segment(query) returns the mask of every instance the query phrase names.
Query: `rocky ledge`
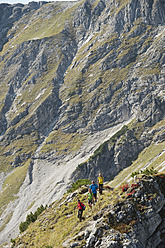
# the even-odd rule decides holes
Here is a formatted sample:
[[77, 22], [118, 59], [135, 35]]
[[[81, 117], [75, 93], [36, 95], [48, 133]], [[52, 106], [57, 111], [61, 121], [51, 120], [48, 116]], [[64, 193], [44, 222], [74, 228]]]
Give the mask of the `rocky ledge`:
[[107, 205], [100, 210], [97, 214], [93, 216], [93, 221], [85, 224], [86, 228], [74, 237], [65, 241], [62, 247], [66, 247], [101, 248], [163, 248], [165, 240], [164, 234], [165, 230], [165, 175], [148, 176], [144, 175], [136, 180], [135, 183], [125, 184], [120, 188], [119, 192], [116, 191], [116, 200], [114, 205], [110, 196], [107, 203]]

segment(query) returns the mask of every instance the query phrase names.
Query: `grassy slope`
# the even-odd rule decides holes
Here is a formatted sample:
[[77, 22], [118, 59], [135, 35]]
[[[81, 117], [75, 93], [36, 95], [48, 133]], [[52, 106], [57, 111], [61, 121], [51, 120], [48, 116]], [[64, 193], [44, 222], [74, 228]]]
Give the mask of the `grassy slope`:
[[3, 186], [2, 190], [0, 194], [0, 214], [1, 214], [6, 206], [12, 201], [17, 198], [17, 194], [21, 186], [24, 181], [27, 172], [28, 166], [29, 168], [30, 158], [22, 167], [18, 167], [7, 176], [3, 184]]
[[[66, 240], [75, 236], [81, 231], [85, 230], [93, 220], [93, 216], [97, 214], [100, 210], [104, 210], [109, 205], [113, 206], [120, 203], [122, 205], [127, 198], [127, 205], [128, 202], [127, 192], [122, 193], [121, 187], [117, 187], [116, 189], [112, 191], [104, 190], [103, 196], [99, 196], [98, 201], [95, 205], [91, 211], [87, 203], [86, 194], [79, 194], [73, 198], [71, 202], [67, 203], [65, 201], [68, 194], [65, 195], [61, 201], [57, 201], [50, 206], [40, 215], [35, 223], [31, 224], [27, 230], [19, 237], [14, 240], [17, 246], [20, 244], [19, 248], [20, 247], [34, 247], [36, 248], [41, 247], [45, 247], [63, 248], [62, 243]], [[78, 197], [87, 206], [84, 214], [85, 220], [80, 223], [77, 218], [77, 211], [74, 211], [74, 207], [77, 205], [77, 201]], [[127, 232], [131, 229], [131, 225], [134, 223], [134, 219], [132, 216], [130, 222], [126, 224], [122, 223], [118, 223], [110, 224], [110, 227], [116, 229], [122, 233]], [[150, 193], [150, 199], [155, 197], [155, 192]], [[143, 211], [145, 211], [145, 206], [139, 206], [137, 207], [142, 207]], [[133, 183], [130, 181], [129, 186]], [[123, 181], [120, 186], [124, 184]]]
[[[111, 193], [105, 192], [104, 197], [100, 197], [98, 202], [93, 208], [92, 213], [88, 206], [86, 210], [84, 215], [86, 220], [84, 225], [84, 222], [80, 223], [77, 218], [77, 211], [74, 212], [74, 208], [77, 204], [77, 197], [70, 203], [66, 207], [64, 203], [59, 209], [58, 207], [65, 199], [67, 195], [60, 201], [56, 202], [48, 209], [41, 215], [35, 223], [30, 225], [27, 231], [21, 235], [23, 237], [17, 239], [17, 244], [21, 243], [22, 244], [28, 244], [28, 247], [45, 247], [49, 245], [55, 248], [56, 247], [61, 248], [64, 240], [74, 236], [78, 233], [83, 230], [88, 226], [88, 222], [93, 220], [93, 215], [97, 213], [101, 208], [105, 207], [108, 202], [114, 203], [117, 199], [117, 191]], [[82, 195], [79, 197], [87, 206], [86, 196]], [[113, 197], [113, 202], [112, 200]]]

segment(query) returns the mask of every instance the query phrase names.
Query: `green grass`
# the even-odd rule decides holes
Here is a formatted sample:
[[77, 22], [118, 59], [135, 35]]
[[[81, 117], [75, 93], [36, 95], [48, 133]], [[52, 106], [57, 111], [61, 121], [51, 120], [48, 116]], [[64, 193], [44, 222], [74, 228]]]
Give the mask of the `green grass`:
[[17, 198], [16, 194], [18, 193], [21, 186], [22, 185], [25, 178], [30, 161], [30, 160], [26, 162], [26, 164], [21, 167], [18, 167], [13, 170], [6, 178], [3, 184], [3, 186], [2, 190], [0, 194], [0, 215], [4, 209], [9, 203]]
[[48, 4], [50, 8], [52, 4], [52, 12], [47, 15], [47, 7], [48, 6], [44, 5], [41, 10], [40, 8], [37, 12], [40, 12], [40, 15], [36, 16], [36, 11], [30, 18], [29, 23], [27, 26], [21, 28], [25, 28], [19, 31], [10, 42], [13, 46], [21, 43], [25, 41], [36, 39], [40, 39], [53, 36], [61, 32], [64, 28], [66, 20], [70, 19], [71, 14], [76, 7], [76, 5], [66, 10], [63, 9], [59, 3], [56, 7], [53, 7], [53, 4], [49, 3]]
[[77, 151], [79, 150], [85, 139], [85, 135], [82, 135], [78, 133], [66, 133], [59, 129], [57, 132], [56, 130], [50, 133], [50, 134], [43, 145], [41, 150], [41, 154], [48, 153], [52, 151], [56, 151], [57, 156], [58, 155], [62, 154], [66, 154]]
[[[69, 202], [67, 206], [63, 205], [58, 209], [59, 202], [53, 204], [53, 208], [48, 209], [46, 214], [41, 214], [40, 218], [28, 228], [25, 234], [22, 234], [20, 241], [22, 243], [26, 243], [30, 246], [34, 245], [34, 247], [40, 247], [44, 246], [49, 245], [55, 248], [62, 248], [62, 244], [66, 238], [75, 236], [79, 231], [84, 229], [87, 224], [81, 223], [78, 220], [77, 215], [77, 211], [74, 212], [74, 208], [77, 204], [77, 199], [75, 198], [70, 204]], [[84, 214], [86, 221], [92, 220], [93, 214], [97, 212], [101, 207], [99, 202], [93, 209], [93, 213], [91, 213], [88, 207]], [[87, 200], [85, 200], [84, 196], [79, 197], [84, 201], [87, 206]], [[16, 239], [17, 245], [19, 242], [19, 238]], [[105, 202], [107, 198], [105, 195]], [[104, 200], [103, 203], [104, 205]]]

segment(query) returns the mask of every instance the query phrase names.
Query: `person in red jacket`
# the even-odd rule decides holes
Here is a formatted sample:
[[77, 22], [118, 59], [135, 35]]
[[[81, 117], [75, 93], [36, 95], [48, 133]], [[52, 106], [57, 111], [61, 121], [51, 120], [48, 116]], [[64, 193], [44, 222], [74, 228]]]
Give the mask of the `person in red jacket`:
[[83, 212], [85, 209], [85, 205], [79, 200], [78, 199], [78, 203], [76, 208], [78, 208], [78, 217], [81, 223], [82, 219], [82, 216]]

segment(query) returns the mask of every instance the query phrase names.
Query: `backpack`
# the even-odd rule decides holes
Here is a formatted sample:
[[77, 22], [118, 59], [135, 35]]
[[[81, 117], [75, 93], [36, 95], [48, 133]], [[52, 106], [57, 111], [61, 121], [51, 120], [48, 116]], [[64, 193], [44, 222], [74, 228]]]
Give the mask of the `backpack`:
[[81, 205], [84, 212], [85, 208], [85, 204], [84, 206], [82, 205]]

